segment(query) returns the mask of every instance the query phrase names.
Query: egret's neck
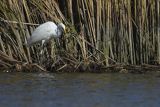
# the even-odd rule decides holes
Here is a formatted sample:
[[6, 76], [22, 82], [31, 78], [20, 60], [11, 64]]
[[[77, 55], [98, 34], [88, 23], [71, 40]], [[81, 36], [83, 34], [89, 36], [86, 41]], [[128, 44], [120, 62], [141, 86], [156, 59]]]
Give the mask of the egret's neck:
[[60, 37], [61, 37], [62, 33], [62, 30], [58, 28], [57, 29], [57, 36]]

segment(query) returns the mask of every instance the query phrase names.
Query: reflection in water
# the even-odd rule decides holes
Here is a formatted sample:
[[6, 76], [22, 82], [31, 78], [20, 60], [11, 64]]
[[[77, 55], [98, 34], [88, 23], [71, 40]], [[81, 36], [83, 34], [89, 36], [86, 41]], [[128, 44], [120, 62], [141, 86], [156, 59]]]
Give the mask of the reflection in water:
[[0, 103], [2, 107], [29, 107], [33, 106], [34, 107], [160, 107], [160, 100], [159, 98], [160, 94], [160, 79], [156, 75], [140, 74], [142, 75], [126, 74], [121, 74], [115, 73], [111, 74], [81, 73], [60, 74], [46, 73], [0, 73]]

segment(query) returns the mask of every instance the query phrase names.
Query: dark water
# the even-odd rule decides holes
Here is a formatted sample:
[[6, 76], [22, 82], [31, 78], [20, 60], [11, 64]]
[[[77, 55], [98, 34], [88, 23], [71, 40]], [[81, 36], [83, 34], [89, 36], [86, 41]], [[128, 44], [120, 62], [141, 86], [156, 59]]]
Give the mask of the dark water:
[[50, 73], [51, 74], [37, 73], [0, 73], [0, 107], [160, 107], [160, 79], [157, 75], [149, 74], [121, 74], [115, 73], [111, 74], [81, 73], [60, 74], [56, 74]]

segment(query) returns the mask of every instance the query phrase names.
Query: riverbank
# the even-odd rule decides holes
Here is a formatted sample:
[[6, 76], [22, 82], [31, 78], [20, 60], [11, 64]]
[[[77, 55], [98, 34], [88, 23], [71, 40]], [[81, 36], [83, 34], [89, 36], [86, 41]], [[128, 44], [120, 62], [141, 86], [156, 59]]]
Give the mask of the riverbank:
[[100, 65], [92, 63], [93, 64], [85, 65], [73, 66], [68, 64], [61, 66], [63, 65], [58, 65], [47, 68], [43, 68], [43, 67], [35, 63], [33, 64], [29, 64], [25, 63], [23, 64], [16, 64], [11, 67], [12, 68], [5, 69], [1, 69], [1, 71], [6, 72], [47, 72], [62, 73], [66, 73], [79, 72], [83, 73], [87, 72], [94, 73], [131, 73], [136, 74], [153, 73], [160, 73], [160, 65], [151, 65], [147, 64], [139, 65], [126, 65], [118, 64], [107, 66]]

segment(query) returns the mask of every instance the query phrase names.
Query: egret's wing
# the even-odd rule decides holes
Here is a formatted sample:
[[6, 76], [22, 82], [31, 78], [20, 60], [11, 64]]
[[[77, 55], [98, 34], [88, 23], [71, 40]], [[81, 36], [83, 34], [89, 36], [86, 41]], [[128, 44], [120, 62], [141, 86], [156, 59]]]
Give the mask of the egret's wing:
[[52, 38], [50, 37], [56, 35], [57, 25], [55, 23], [51, 22], [47, 22], [43, 24], [36, 28], [29, 39], [28, 40], [28, 45], [31, 45], [35, 43], [39, 42], [43, 40], [48, 40], [46, 39]]

